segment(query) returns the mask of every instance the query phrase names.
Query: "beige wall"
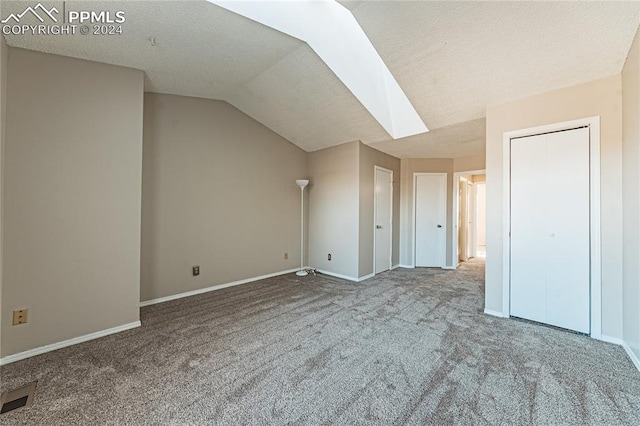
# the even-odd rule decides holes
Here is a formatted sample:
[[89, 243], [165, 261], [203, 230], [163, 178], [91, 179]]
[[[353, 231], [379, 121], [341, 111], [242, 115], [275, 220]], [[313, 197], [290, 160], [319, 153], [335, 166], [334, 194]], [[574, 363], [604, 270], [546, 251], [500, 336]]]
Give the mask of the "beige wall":
[[601, 121], [601, 227], [602, 251], [602, 334], [618, 338], [622, 337], [622, 189], [621, 79], [619, 74], [607, 78], [568, 88], [558, 90], [496, 106], [490, 106], [487, 110], [487, 145], [486, 149], [487, 187], [487, 254], [486, 277], [486, 309], [502, 312], [502, 248], [503, 200], [502, 149], [504, 132], [600, 115]]
[[[194, 98], [145, 93], [141, 279], [140, 298], [145, 301], [217, 285], [292, 269], [300, 266], [300, 190], [294, 180], [306, 177], [306, 156], [305, 152], [225, 102]], [[192, 276], [193, 265], [200, 265], [200, 276]], [[286, 251], [290, 259], [283, 259]]]
[[[4, 261], [2, 299], [2, 356], [8, 355], [133, 322], [138, 321], [143, 90], [143, 73], [136, 70], [11, 48], [9, 54], [7, 106], [3, 193], [4, 239]], [[30, 316], [28, 325], [11, 326], [11, 311], [28, 307]]]
[[447, 235], [446, 240], [446, 259], [447, 265], [451, 265], [451, 244], [452, 208], [452, 196], [454, 163], [454, 159], [401, 159], [401, 197], [400, 216], [401, 220], [400, 229], [401, 237], [400, 260], [400, 264], [406, 266], [414, 265], [414, 240], [413, 227], [414, 211], [413, 213], [414, 184], [413, 173], [447, 173], [447, 202], [446, 215], [447, 219], [446, 228]]
[[477, 156], [456, 158], [454, 158], [454, 172], [474, 171], [485, 170], [486, 155], [481, 155]]
[[[3, 197], [4, 191], [2, 190], [3, 180], [2, 178], [4, 173], [3, 169], [4, 157], [4, 152], [6, 121], [6, 83], [8, 51], [5, 41], [4, 36], [0, 34], [0, 299], [2, 294], [3, 282], [2, 278], [3, 274], [3, 234], [2, 230], [3, 218]], [[2, 304], [0, 300], [0, 330], [2, 330], [3, 317], [2, 312]], [[2, 353], [2, 340], [0, 337], [0, 356]]]
[[374, 222], [375, 210], [374, 202], [375, 184], [375, 166], [379, 166], [393, 171], [393, 218], [392, 241], [392, 266], [399, 265], [400, 223], [400, 159], [381, 152], [364, 144], [359, 143], [359, 189], [360, 193], [359, 202], [359, 269], [358, 278], [374, 273], [374, 236], [375, 226]]
[[640, 28], [637, 33], [622, 73], [623, 125], [623, 234], [623, 339], [635, 354], [636, 358], [640, 360], [640, 208]]
[[[354, 279], [359, 277], [359, 149], [360, 142], [356, 141], [309, 153], [308, 161], [310, 181], [309, 190], [309, 266]], [[328, 261], [327, 256], [331, 252], [332, 260]]]
[[477, 224], [477, 245], [486, 245], [486, 185], [484, 179], [481, 181], [476, 183], [477, 193], [477, 218], [476, 216]]

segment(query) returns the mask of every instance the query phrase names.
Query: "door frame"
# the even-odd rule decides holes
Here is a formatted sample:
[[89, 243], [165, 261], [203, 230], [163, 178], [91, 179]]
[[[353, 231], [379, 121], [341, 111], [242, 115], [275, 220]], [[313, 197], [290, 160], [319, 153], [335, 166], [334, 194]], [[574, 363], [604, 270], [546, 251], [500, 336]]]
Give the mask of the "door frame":
[[451, 265], [448, 266], [449, 269], [457, 269], [458, 265], [458, 219], [459, 215], [458, 194], [460, 177], [470, 175], [486, 174], [486, 168], [477, 170], [454, 172], [453, 176], [452, 195], [453, 206], [452, 210], [453, 214], [453, 225], [451, 231], [451, 235], [452, 245], [451, 250], [452, 260]]
[[444, 190], [443, 192], [444, 198], [442, 207], [444, 211], [444, 225], [443, 223], [445, 239], [444, 239], [443, 257], [440, 268], [446, 269], [447, 245], [447, 220], [448, 222], [447, 213], [447, 197], [448, 173], [444, 172], [431, 173], [429, 172], [413, 172], [413, 193], [412, 222], [413, 258], [412, 267], [416, 268], [416, 221], [417, 213], [416, 211], [417, 207], [416, 203], [417, 195], [417, 180], [418, 176], [444, 176]]
[[469, 260], [468, 245], [468, 219], [470, 208], [469, 203], [470, 199], [469, 194], [469, 180], [463, 177], [459, 177], [459, 195], [458, 200], [460, 204], [458, 206], [458, 216], [457, 224], [462, 226], [458, 228], [458, 237], [457, 241], [459, 254], [457, 259], [458, 263], [467, 261]]
[[471, 208], [469, 218], [471, 221], [471, 226], [468, 226], [468, 236], [469, 240], [467, 245], [469, 253], [471, 258], [477, 258], [477, 187], [475, 182], [471, 182], [467, 189], [471, 191], [469, 198]]
[[589, 128], [590, 174], [590, 280], [590, 336], [597, 339], [601, 339], [602, 332], [601, 327], [602, 306], [601, 286], [601, 240], [600, 189], [600, 115], [581, 119], [511, 131], [503, 133], [502, 165], [503, 185], [503, 199], [502, 214], [503, 224], [501, 240], [503, 249], [502, 264], [502, 315], [510, 318], [510, 268], [511, 195], [511, 139], [567, 130], [583, 127]]
[[393, 170], [388, 169], [375, 165], [374, 168], [374, 212], [373, 235], [373, 275], [376, 276], [376, 246], [377, 248], [376, 239], [377, 209], [378, 196], [375, 189], [377, 185], [377, 171], [381, 171], [389, 173], [391, 178], [390, 191], [390, 221], [389, 225], [390, 233], [390, 247], [389, 270], [393, 269], [393, 201], [394, 197], [393, 184], [394, 183], [393, 176]]

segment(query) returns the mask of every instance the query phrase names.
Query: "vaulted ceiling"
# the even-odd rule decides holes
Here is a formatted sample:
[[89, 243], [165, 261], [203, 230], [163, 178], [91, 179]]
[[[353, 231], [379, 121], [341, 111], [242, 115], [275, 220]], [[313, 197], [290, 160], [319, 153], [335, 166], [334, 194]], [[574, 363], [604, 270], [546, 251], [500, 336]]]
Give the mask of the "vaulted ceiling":
[[[147, 91], [224, 100], [309, 152], [358, 139], [397, 157], [459, 157], [484, 153], [485, 106], [589, 81], [619, 73], [640, 20], [640, 2], [509, 2], [341, 1], [353, 14], [429, 129], [427, 133], [394, 141], [306, 43], [204, 1], [124, 1], [84, 2], [66, 1], [66, 9], [126, 11], [123, 35], [103, 36], [6, 36], [7, 43], [11, 46], [137, 68], [145, 71]], [[0, 5], [0, 16], [22, 11], [28, 2], [8, 2], [3, 0]]]

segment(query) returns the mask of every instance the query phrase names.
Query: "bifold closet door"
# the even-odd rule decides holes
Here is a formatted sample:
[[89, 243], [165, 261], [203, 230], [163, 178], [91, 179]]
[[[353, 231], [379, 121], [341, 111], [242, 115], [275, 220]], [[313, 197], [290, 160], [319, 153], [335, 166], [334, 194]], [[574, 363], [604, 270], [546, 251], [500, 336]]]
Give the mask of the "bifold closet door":
[[510, 309], [511, 315], [585, 333], [590, 332], [590, 197], [589, 170], [589, 130], [584, 128], [514, 139], [511, 140], [511, 292]]

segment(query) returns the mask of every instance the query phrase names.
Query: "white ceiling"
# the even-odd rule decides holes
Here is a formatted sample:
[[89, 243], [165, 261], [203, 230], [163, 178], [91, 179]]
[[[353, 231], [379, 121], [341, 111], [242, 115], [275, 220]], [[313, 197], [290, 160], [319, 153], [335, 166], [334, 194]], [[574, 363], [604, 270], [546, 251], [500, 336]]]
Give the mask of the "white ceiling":
[[[305, 43], [204, 1], [102, 1], [84, 2], [66, 1], [66, 9], [123, 10], [127, 13], [122, 36], [6, 36], [8, 45], [137, 68], [145, 71], [147, 91], [225, 100], [307, 151], [358, 140], [398, 157], [459, 157], [484, 153], [484, 119], [486, 106], [596, 79], [619, 73], [640, 20], [640, 2], [495, 2], [341, 1], [352, 12], [431, 132], [394, 141], [340, 81]], [[35, 2], [6, 2], [0, 2], [0, 16], [22, 11], [25, 6]], [[151, 46], [148, 37], [155, 37], [157, 46]]]
[[391, 152], [399, 158], [457, 158], [484, 154], [485, 150], [486, 129], [484, 117], [477, 119], [434, 129], [425, 135], [420, 135], [394, 140], [390, 139], [369, 144], [374, 148], [384, 152]]
[[212, 3], [305, 42], [395, 140], [429, 131], [351, 12], [335, 0], [291, 1], [262, 1], [206, 0]]

